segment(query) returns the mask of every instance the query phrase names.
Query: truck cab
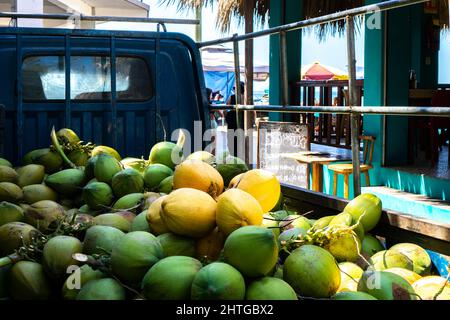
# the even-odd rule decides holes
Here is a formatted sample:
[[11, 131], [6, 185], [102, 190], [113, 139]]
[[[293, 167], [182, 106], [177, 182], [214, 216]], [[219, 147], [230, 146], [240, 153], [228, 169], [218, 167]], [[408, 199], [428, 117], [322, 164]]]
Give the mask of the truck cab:
[[0, 28], [0, 69], [2, 73], [0, 89], [0, 126], [4, 129], [0, 141], [0, 154], [18, 165], [25, 153], [34, 149], [49, 147], [49, 133], [53, 127], [58, 128], [69, 127], [79, 134], [82, 140], [112, 146], [124, 156], [147, 157], [151, 147], [157, 142], [165, 140], [170, 141], [172, 132], [180, 127], [193, 133], [194, 121], [202, 121], [204, 129], [208, 129], [208, 105], [199, 50], [193, 40], [182, 34], [163, 32], [150, 32], [22, 28]]

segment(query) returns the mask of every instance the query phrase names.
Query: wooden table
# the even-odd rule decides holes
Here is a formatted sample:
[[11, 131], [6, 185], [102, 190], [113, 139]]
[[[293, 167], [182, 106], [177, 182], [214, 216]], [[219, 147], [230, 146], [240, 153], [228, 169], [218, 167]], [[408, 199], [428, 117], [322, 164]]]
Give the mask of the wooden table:
[[323, 192], [323, 165], [328, 164], [339, 161], [352, 161], [351, 157], [344, 156], [330, 153], [326, 152], [312, 151], [300, 151], [302, 152], [293, 153], [281, 154], [282, 157], [290, 158], [295, 160], [301, 163], [310, 164], [312, 167], [312, 191]]

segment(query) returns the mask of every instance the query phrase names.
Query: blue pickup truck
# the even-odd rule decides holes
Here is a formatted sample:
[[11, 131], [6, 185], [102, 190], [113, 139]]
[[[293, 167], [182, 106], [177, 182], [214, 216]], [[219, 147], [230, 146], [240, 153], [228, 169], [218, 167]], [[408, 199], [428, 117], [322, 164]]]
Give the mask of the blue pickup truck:
[[122, 154], [136, 157], [147, 156], [152, 146], [166, 137], [170, 141], [170, 133], [181, 127], [191, 132], [195, 121], [200, 121], [208, 127], [208, 106], [199, 50], [194, 42], [185, 35], [166, 32], [151, 32], [16, 28], [0, 28], [0, 68], [1, 72], [0, 89], [0, 155], [18, 164], [25, 153], [31, 150], [48, 147], [51, 128], [69, 127], [79, 134], [82, 140], [112, 146]]

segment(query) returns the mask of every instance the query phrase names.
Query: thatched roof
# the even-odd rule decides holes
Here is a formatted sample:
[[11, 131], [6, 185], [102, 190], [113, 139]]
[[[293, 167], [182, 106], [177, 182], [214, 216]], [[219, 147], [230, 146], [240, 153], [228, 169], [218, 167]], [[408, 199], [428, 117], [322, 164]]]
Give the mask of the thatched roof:
[[[305, 18], [312, 18], [349, 9], [364, 6], [365, 2], [364, 0], [304, 0], [303, 10]], [[323, 38], [327, 35], [343, 34], [345, 30], [345, 23], [344, 19], [333, 23], [325, 24], [314, 28], [320, 39]], [[439, 20], [441, 28], [448, 28], [449, 24], [449, 0], [434, 0], [438, 6]], [[361, 23], [356, 25], [361, 28]], [[361, 16], [358, 21], [362, 22]]]
[[[179, 10], [190, 9], [201, 6], [209, 6], [214, 4], [218, 6], [218, 15], [216, 21], [218, 28], [222, 31], [228, 31], [233, 17], [238, 19], [238, 23], [242, 23], [245, 10], [244, 5], [252, 5], [254, 9], [255, 17], [256, 22], [264, 22], [267, 17], [269, 9], [270, 0], [159, 0], [160, 3], [171, 4], [177, 4]], [[363, 0], [298, 0], [303, 2], [304, 14], [305, 18], [311, 18], [362, 6], [366, 2]], [[323, 25], [313, 28], [321, 39], [328, 35], [342, 34], [345, 30], [345, 20], [335, 22]], [[442, 28], [448, 28], [449, 24], [449, 0], [432, 0], [437, 2], [438, 8], [440, 24]], [[360, 28], [362, 24], [357, 24]], [[359, 22], [363, 21], [360, 17]]]

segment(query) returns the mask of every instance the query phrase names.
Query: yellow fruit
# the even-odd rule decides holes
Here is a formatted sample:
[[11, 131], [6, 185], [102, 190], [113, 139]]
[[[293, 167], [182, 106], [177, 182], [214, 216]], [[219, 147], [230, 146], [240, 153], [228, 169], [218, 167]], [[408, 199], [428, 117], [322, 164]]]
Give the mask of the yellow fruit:
[[248, 193], [239, 189], [230, 189], [219, 196], [217, 204], [216, 221], [220, 231], [221, 231], [226, 235], [241, 227], [249, 225], [255, 225], [259, 226], [262, 225], [263, 219], [263, 211], [258, 201]]
[[352, 279], [347, 280], [343, 282], [341, 282], [341, 284], [337, 291], [338, 292], [357, 292], [358, 283], [360, 279], [361, 278], [354, 278], [354, 280]]
[[268, 212], [275, 207], [279, 199], [281, 192], [281, 186], [276, 176], [272, 173], [268, 171], [260, 169], [254, 169], [233, 178], [230, 183], [230, 188], [237, 188], [247, 192], [253, 196], [260, 204], [264, 213]]
[[205, 259], [209, 261], [215, 261], [219, 259], [220, 253], [223, 248], [226, 237], [219, 229], [217, 226], [213, 231], [206, 236], [198, 240], [196, 246], [196, 255], [198, 259]]
[[445, 278], [437, 276], [426, 276], [414, 282], [412, 286], [415, 292], [424, 300], [450, 300], [450, 282], [447, 282]]
[[166, 233], [170, 231], [162, 220], [160, 215], [161, 207], [162, 202], [166, 196], [161, 196], [153, 202], [147, 210], [147, 214], [146, 217], [147, 221], [149, 224], [153, 234], [158, 235]]
[[421, 276], [413, 271], [407, 269], [395, 267], [393, 268], [389, 268], [384, 270], [384, 271], [394, 273], [402, 277], [406, 280], [411, 284], [412, 284], [416, 281], [422, 278]]
[[173, 177], [173, 189], [190, 188], [196, 189], [208, 193], [214, 198], [215, 198], [221, 194], [224, 188], [224, 184], [223, 179], [219, 172], [210, 165], [200, 160], [191, 159], [193, 160], [186, 160], [176, 167]]
[[187, 236], [195, 238], [200, 238], [205, 236], [213, 230], [216, 225], [216, 209], [217, 205], [214, 199], [208, 193], [192, 188], [183, 188], [175, 190], [164, 198], [161, 205], [161, 218], [170, 231], [176, 234]]

